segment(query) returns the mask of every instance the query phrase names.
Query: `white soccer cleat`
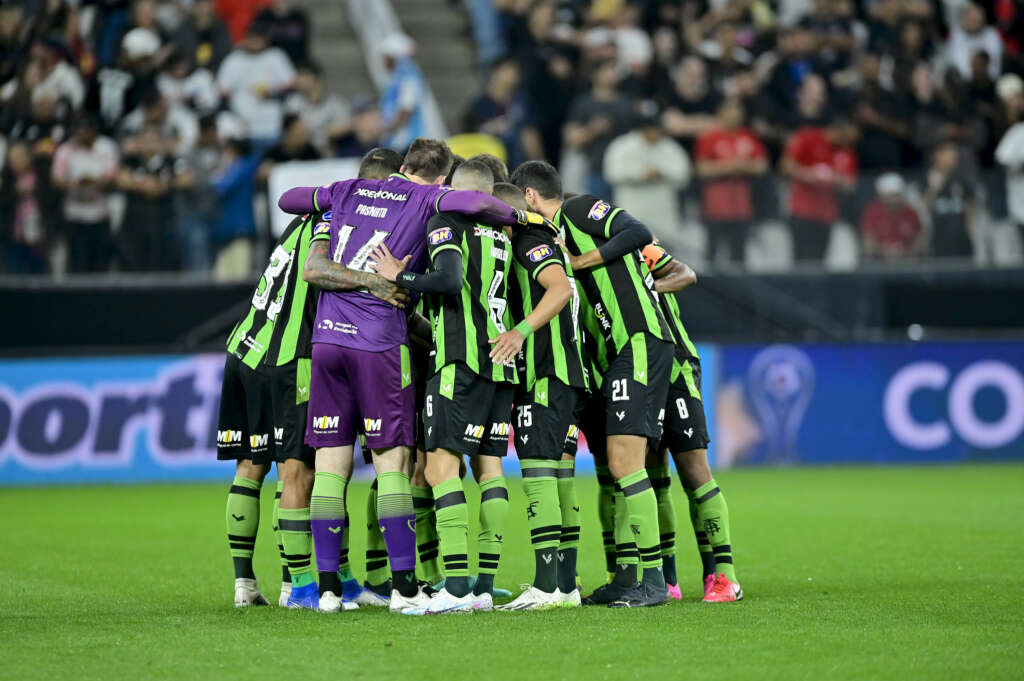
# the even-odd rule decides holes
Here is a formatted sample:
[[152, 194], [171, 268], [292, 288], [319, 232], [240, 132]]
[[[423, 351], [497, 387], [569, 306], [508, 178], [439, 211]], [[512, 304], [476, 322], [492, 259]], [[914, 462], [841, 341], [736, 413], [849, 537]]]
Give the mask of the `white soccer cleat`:
[[429, 604], [431, 599], [430, 595], [421, 589], [418, 590], [416, 594], [410, 597], [402, 596], [399, 591], [396, 589], [392, 591], [389, 606], [391, 613], [403, 613], [407, 610], [420, 608], [424, 608]]
[[550, 593], [544, 592], [534, 586], [529, 586], [516, 599], [509, 603], [498, 607], [497, 609], [503, 611], [515, 611], [548, 610], [560, 607], [563, 601], [563, 595], [557, 589]]
[[278, 605], [280, 607], [287, 608], [292, 589], [292, 585], [291, 582], [282, 582]]
[[560, 601], [557, 607], [566, 608], [572, 608], [581, 607], [581, 595], [578, 588], [568, 593], [561, 592], [560, 590], [556, 589], [555, 594], [559, 595]]
[[235, 579], [234, 602], [234, 607], [263, 606], [269, 606], [269, 602], [260, 591], [256, 580], [247, 578], [239, 578]]
[[390, 599], [366, 588], [362, 588], [358, 596], [351, 601], [359, 606], [380, 607], [388, 607], [390, 603]]
[[359, 606], [355, 602], [344, 601], [341, 597], [336, 595], [332, 592], [326, 592], [320, 596], [319, 601], [318, 611], [328, 613], [340, 612], [358, 609]]
[[471, 594], [473, 601], [473, 610], [481, 612], [489, 612], [494, 610], [493, 596], [489, 593], [482, 593], [484, 594], [475, 595]]
[[454, 614], [472, 614], [475, 598], [472, 593], [460, 598], [454, 596], [444, 588], [432, 597], [425, 606], [405, 610], [402, 614], [418, 616], [423, 615]]

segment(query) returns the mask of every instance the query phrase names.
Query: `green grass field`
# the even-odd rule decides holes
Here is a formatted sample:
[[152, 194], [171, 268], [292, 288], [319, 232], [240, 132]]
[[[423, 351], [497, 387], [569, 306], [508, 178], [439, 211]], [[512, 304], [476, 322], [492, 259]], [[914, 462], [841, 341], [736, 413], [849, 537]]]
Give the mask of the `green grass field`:
[[[730, 504], [734, 552], [746, 599], [740, 604], [710, 605], [699, 603], [698, 562], [684, 526], [680, 565], [685, 601], [656, 609], [630, 611], [589, 608], [572, 611], [413, 618], [366, 610], [335, 615], [267, 608], [237, 611], [231, 606], [232, 578], [224, 534], [224, 485], [105, 487], [3, 490], [0, 495], [6, 549], [0, 565], [0, 638], [2, 645], [1, 679], [439, 679], [647, 679], [995, 679], [1024, 679], [1024, 466], [990, 467], [792, 469], [732, 472], [718, 476]], [[499, 585], [518, 591], [532, 570], [519, 483], [516, 479]], [[591, 477], [579, 481], [584, 513], [583, 581], [588, 590], [604, 580]], [[257, 571], [267, 596], [276, 601], [280, 568], [269, 525], [272, 494], [264, 489], [264, 523], [257, 549]], [[365, 485], [350, 496], [359, 528]], [[361, 556], [362, 531], [353, 536], [354, 555]], [[685, 500], [677, 486], [679, 510]]]

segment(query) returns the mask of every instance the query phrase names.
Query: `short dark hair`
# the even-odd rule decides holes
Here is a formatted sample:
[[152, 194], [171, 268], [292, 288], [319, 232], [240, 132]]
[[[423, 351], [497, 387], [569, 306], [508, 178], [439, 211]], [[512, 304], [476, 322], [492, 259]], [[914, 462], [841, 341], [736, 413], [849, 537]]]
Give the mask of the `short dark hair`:
[[473, 159], [469, 159], [459, 166], [459, 167], [453, 174], [453, 180], [460, 176], [465, 176], [480, 186], [481, 191], [493, 189], [494, 178], [489, 166], [484, 161]]
[[524, 191], [528, 188], [533, 188], [543, 199], [562, 199], [562, 183], [558, 172], [549, 162], [538, 160], [524, 162], [518, 167], [511, 176], [510, 181]]
[[507, 182], [496, 182], [492, 193], [495, 197], [503, 201], [516, 209], [525, 210], [527, 206], [524, 193], [522, 189], [515, 185]]
[[423, 138], [417, 138], [411, 144], [405, 156], [403, 163], [406, 172], [430, 180], [438, 177], [447, 175], [453, 162], [453, 154], [447, 144], [442, 140]]
[[358, 173], [358, 177], [362, 179], [384, 179], [393, 173], [398, 172], [402, 164], [402, 156], [396, 151], [383, 147], [377, 147], [368, 152], [361, 161]]
[[496, 183], [507, 183], [509, 178], [508, 168], [503, 161], [495, 155], [487, 153], [481, 153], [470, 158], [471, 161], [478, 160], [488, 165]]
[[457, 154], [453, 154], [453, 162], [444, 182], [445, 185], [451, 185], [455, 172], [466, 160], [465, 158]]

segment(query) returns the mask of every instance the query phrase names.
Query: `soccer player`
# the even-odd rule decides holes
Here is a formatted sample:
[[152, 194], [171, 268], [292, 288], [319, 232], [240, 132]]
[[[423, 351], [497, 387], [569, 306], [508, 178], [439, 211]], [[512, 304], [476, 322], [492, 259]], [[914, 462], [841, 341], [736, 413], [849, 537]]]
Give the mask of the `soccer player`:
[[655, 289], [659, 294], [659, 303], [673, 334], [675, 350], [663, 435], [659, 446], [648, 460], [648, 472], [658, 498], [663, 558], [667, 583], [674, 598], [681, 598], [675, 567], [675, 545], [674, 536], [675, 514], [671, 495], [668, 456], [672, 456], [689, 501], [689, 513], [702, 561], [705, 602], [729, 602], [741, 600], [743, 596], [733, 565], [728, 507], [723, 494], [712, 476], [707, 457], [707, 447], [710, 442], [701, 395], [701, 370], [699, 356], [682, 323], [677, 292], [696, 282], [696, 275], [690, 268], [676, 260], [656, 242], [643, 248], [643, 256], [655, 279]]
[[620, 607], [643, 607], [665, 603], [669, 597], [662, 569], [656, 497], [644, 466], [648, 440], [660, 440], [673, 354], [670, 330], [660, 310], [650, 275], [638, 250], [652, 241], [650, 231], [626, 212], [592, 195], [582, 195], [563, 200], [560, 176], [550, 164], [540, 161], [525, 162], [513, 173], [512, 182], [524, 190], [528, 206], [564, 230], [569, 259], [580, 290], [585, 321], [600, 332], [592, 354], [601, 376], [601, 389], [605, 402], [605, 432], [609, 470], [621, 489], [628, 512], [629, 526], [637, 542], [642, 579], [639, 584], [636, 567], [617, 570], [614, 580], [595, 591], [585, 602]]
[[[560, 483], [565, 469], [560, 461], [566, 437], [575, 424], [575, 408], [588, 387], [587, 373], [584, 368], [578, 324], [579, 301], [571, 273], [551, 228], [540, 226], [517, 231], [511, 235], [514, 279], [509, 288], [509, 304], [530, 325], [525, 340], [517, 329], [507, 331], [495, 341], [496, 360], [502, 361], [511, 351], [518, 355], [519, 381], [513, 403], [516, 451], [520, 459], [527, 503], [526, 512], [535, 559], [535, 575], [533, 585], [500, 610], [542, 610], [565, 605], [580, 606], [580, 595], [575, 583], [575, 549], [559, 552], [565, 512], [560, 506]], [[493, 194], [514, 207], [526, 209], [525, 196], [515, 184], [496, 183]], [[578, 506], [576, 521], [572, 523], [578, 533]]]
[[[427, 381], [423, 419], [427, 454], [426, 477], [432, 487], [442, 559], [446, 576], [445, 585], [425, 606], [405, 611], [409, 614], [463, 613], [493, 609], [493, 579], [498, 569], [508, 504], [508, 491], [500, 459], [507, 451], [516, 372], [511, 359], [517, 349], [506, 345], [501, 337], [512, 324], [505, 294], [512, 264], [511, 240], [502, 230], [455, 215], [443, 213], [431, 219], [428, 228], [429, 253], [434, 270], [424, 275], [403, 271], [403, 265], [383, 247], [374, 254], [378, 273], [406, 288], [425, 295], [425, 305], [434, 331], [434, 375]], [[470, 587], [468, 557], [468, 515], [463, 484], [459, 474], [463, 455], [469, 455], [481, 491], [479, 549], [479, 573], [475, 586]], [[456, 170], [452, 187], [491, 192], [494, 177], [487, 165], [479, 161], [467, 161]], [[533, 332], [525, 321], [516, 328], [523, 338]], [[492, 352], [490, 340], [500, 338]]]
[[[339, 602], [338, 560], [346, 513], [345, 492], [350, 475], [357, 419], [361, 419], [378, 477], [378, 513], [392, 569], [391, 610], [399, 611], [425, 603], [428, 598], [415, 581], [415, 519], [408, 471], [415, 424], [415, 396], [412, 386], [406, 315], [361, 290], [321, 295], [314, 332], [310, 408], [307, 442], [318, 449], [311, 513], [321, 594], [330, 593], [329, 602]], [[322, 187], [299, 187], [287, 191], [278, 203], [288, 213], [329, 205], [332, 216], [329, 227], [315, 234], [303, 277], [325, 289], [321, 279], [330, 263], [341, 263], [372, 289], [380, 278], [370, 271], [369, 257], [376, 246], [386, 244], [416, 271], [424, 268], [426, 245], [426, 224], [431, 215], [445, 210], [484, 215], [497, 224], [525, 223], [528, 217], [486, 194], [454, 191], [438, 186], [450, 168], [452, 156], [446, 144], [438, 140], [416, 139], [403, 160], [402, 172], [381, 181], [349, 180]]]

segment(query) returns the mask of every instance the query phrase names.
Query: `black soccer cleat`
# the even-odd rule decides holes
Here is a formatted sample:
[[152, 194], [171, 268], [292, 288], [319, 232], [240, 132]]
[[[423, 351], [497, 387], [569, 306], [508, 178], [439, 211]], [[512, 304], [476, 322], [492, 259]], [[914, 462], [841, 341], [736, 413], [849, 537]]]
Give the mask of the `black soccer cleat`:
[[599, 587], [592, 593], [582, 599], [582, 605], [607, 605], [637, 593], [639, 588], [637, 584], [621, 584], [614, 581]]
[[669, 594], [666, 587], [659, 585], [655, 585], [645, 582], [637, 587], [635, 591], [608, 605], [611, 608], [627, 608], [650, 607], [667, 604], [669, 601]]

